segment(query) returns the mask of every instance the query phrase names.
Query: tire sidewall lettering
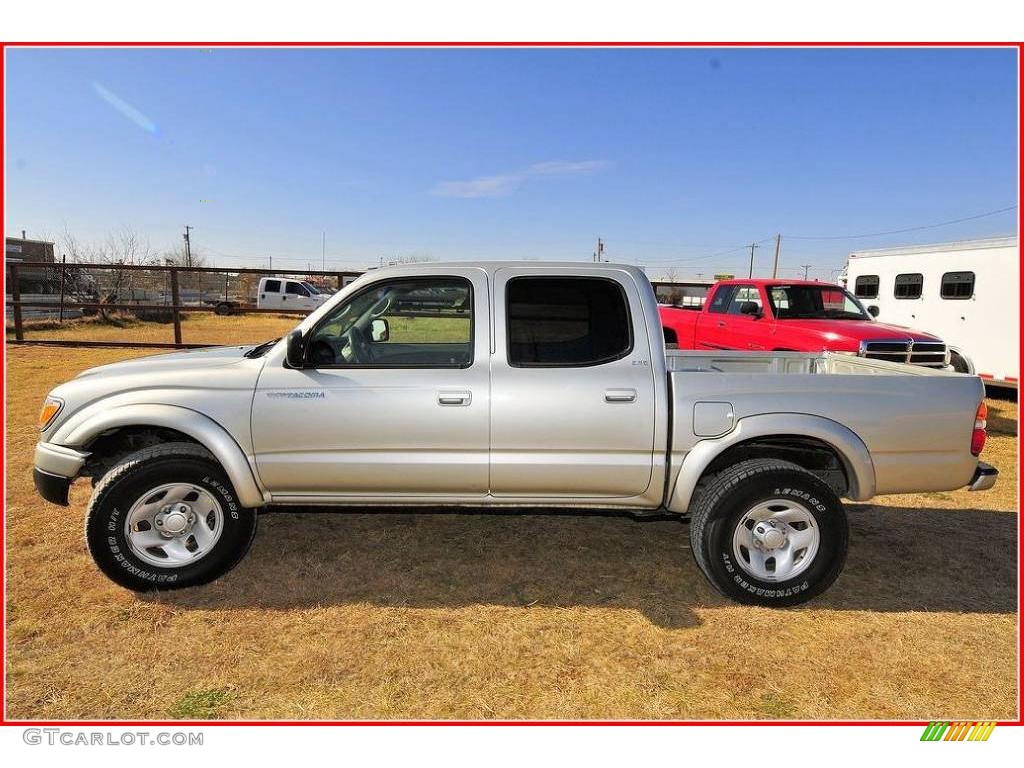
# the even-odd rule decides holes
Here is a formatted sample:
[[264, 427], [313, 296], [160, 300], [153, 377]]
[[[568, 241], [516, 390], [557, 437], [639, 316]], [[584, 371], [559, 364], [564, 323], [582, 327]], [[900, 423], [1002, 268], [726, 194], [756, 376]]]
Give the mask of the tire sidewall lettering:
[[[238, 536], [246, 537], [243, 546], [247, 547], [252, 535], [245, 536], [246, 527], [237, 527], [243, 513], [254, 514], [238, 503], [230, 486], [223, 480], [206, 472], [191, 470], [171, 473], [167, 465], [148, 465], [144, 463], [130, 470], [113, 482], [96, 508], [92, 508], [87, 523], [87, 536], [90, 550], [97, 563], [111, 578], [125, 586], [133, 587], [131, 583], [143, 582], [157, 587], [161, 585], [172, 586], [183, 580], [185, 586], [198, 580], [200, 584], [211, 579], [203, 573], [217, 570], [219, 560], [237, 544]], [[195, 483], [205, 488], [220, 501], [225, 514], [224, 533], [215, 548], [200, 560], [176, 568], [160, 569], [147, 565], [132, 554], [127, 543], [124, 523], [126, 512], [143, 493], [171, 474], [172, 479]]]

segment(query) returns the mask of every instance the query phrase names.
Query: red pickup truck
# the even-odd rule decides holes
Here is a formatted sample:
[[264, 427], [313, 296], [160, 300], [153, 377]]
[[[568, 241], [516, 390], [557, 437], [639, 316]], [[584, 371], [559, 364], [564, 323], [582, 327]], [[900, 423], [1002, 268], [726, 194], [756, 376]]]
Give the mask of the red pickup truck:
[[815, 352], [828, 350], [853, 353], [870, 358], [942, 368], [949, 366], [949, 353], [943, 341], [933, 335], [910, 329], [878, 322], [854, 296], [838, 285], [806, 281], [764, 280], [731, 280], [715, 283], [701, 307], [659, 306], [666, 342], [681, 349], [717, 349]]

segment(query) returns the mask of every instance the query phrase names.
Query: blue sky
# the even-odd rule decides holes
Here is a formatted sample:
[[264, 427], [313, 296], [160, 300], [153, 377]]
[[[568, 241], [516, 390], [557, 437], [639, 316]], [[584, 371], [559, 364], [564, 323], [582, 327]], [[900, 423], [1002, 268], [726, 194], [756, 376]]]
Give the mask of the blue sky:
[[[1016, 211], [949, 226], [885, 237], [839, 240], [796, 239], [899, 229], [966, 217], [1017, 203], [1016, 54], [1011, 50], [736, 50], [369, 50], [277, 49], [7, 50], [6, 234], [58, 235], [65, 227], [86, 241], [122, 226], [134, 227], [160, 252], [179, 245], [184, 224], [192, 225], [195, 248], [217, 265], [301, 267], [321, 260], [321, 231], [326, 231], [328, 267], [361, 267], [382, 257], [589, 259], [599, 235], [610, 259], [646, 264], [653, 275], [673, 267], [680, 277], [723, 271], [745, 273], [748, 256], [739, 246], [783, 233], [782, 264], [791, 276], [806, 262], [824, 279], [852, 249], [1010, 233], [1016, 229]], [[771, 242], [757, 250], [757, 272], [770, 268]]]

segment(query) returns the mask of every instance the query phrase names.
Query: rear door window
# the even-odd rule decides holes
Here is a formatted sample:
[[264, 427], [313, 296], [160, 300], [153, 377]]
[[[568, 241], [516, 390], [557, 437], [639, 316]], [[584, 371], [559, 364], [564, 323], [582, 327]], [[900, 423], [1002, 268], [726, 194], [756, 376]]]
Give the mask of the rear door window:
[[264, 292], [272, 292], [279, 293], [281, 286], [281, 280], [267, 280], [264, 286]]
[[620, 359], [633, 350], [632, 323], [625, 293], [617, 282], [604, 278], [518, 277], [509, 280], [506, 288], [508, 355], [509, 364], [516, 367], [578, 367], [598, 365]]

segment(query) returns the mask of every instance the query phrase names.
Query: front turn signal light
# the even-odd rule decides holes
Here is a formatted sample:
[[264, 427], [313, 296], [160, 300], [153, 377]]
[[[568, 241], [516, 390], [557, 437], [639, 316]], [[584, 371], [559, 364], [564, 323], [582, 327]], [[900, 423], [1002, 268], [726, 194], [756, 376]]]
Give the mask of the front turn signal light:
[[39, 416], [38, 426], [40, 430], [44, 430], [54, 419], [61, 410], [64, 404], [62, 400], [54, 397], [47, 397], [44, 403]]

